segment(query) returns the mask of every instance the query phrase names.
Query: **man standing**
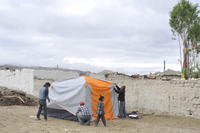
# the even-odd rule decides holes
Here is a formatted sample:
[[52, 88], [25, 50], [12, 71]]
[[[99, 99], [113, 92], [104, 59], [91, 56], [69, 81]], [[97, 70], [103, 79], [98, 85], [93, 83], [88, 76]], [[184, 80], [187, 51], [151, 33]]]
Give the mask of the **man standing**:
[[76, 111], [76, 115], [80, 124], [82, 125], [87, 124], [85, 125], [90, 125], [91, 115], [88, 108], [86, 106], [84, 102], [82, 100], [80, 103], [80, 107], [79, 105], [77, 112]]
[[116, 83], [113, 85], [115, 85], [114, 89], [116, 93], [120, 94], [118, 95], [119, 107], [119, 113], [118, 117], [121, 118], [126, 118], [125, 103], [125, 90], [126, 86], [122, 86], [120, 89]]
[[40, 89], [39, 94], [39, 107], [37, 115], [37, 119], [40, 120], [40, 115], [43, 108], [44, 114], [44, 118], [47, 122], [47, 106], [46, 101], [47, 99], [49, 103], [50, 101], [48, 94], [49, 89], [51, 85], [49, 82], [46, 82], [42, 88]]

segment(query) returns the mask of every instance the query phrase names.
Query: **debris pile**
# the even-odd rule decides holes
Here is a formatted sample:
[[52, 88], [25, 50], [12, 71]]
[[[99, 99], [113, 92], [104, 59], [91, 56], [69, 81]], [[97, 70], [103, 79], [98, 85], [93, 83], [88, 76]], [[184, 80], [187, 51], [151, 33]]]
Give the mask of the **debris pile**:
[[4, 106], [17, 105], [21, 105], [34, 106], [38, 104], [38, 103], [37, 100], [38, 102], [37, 98], [34, 97], [34, 96], [26, 94], [25, 92], [17, 90], [13, 90], [2, 87], [0, 87], [0, 106]]

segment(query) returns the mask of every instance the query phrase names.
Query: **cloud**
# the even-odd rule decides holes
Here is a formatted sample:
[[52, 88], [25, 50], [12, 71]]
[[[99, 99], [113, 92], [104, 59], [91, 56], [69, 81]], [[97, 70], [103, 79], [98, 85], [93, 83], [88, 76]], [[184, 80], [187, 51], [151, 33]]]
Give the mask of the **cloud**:
[[[104, 69], [109, 69], [129, 74], [134, 73], [144, 73], [163, 70], [163, 61], [167, 60], [167, 68], [178, 70], [180, 70], [178, 59], [179, 59], [179, 55], [178, 42], [171, 40], [172, 34], [168, 22], [170, 9], [177, 3], [177, 1], [143, 0], [108, 0], [75, 0], [71, 1], [67, 0], [28, 0], [17, 1], [13, 0], [0, 0], [0, 17], [4, 19], [0, 19], [0, 43], [1, 57], [0, 55], [1, 64], [10, 64], [50, 66], [56, 66], [57, 64], [61, 67], [84, 70], [88, 70], [96, 72], [101, 71]], [[197, 3], [197, 0], [192, 1]]]

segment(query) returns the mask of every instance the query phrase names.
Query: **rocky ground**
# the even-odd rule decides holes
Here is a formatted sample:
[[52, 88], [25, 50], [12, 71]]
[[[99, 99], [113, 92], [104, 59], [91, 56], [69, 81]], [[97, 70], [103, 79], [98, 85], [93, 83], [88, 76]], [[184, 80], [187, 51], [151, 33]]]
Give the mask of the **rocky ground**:
[[108, 127], [104, 128], [101, 122], [100, 122], [98, 127], [94, 127], [94, 123], [90, 126], [82, 126], [75, 122], [64, 120], [53, 118], [49, 118], [47, 122], [43, 120], [36, 120], [35, 115], [37, 111], [37, 106], [13, 106], [0, 106], [0, 132], [3, 133], [200, 133], [200, 120], [196, 119], [181, 117], [158, 116], [148, 115], [150, 116], [145, 116], [141, 119], [122, 119], [124, 120], [118, 119], [107, 122]]

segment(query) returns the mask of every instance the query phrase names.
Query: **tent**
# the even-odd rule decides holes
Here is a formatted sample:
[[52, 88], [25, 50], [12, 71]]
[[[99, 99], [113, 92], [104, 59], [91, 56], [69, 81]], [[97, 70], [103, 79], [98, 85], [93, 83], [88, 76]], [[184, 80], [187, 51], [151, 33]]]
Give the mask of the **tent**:
[[108, 81], [105, 81], [86, 76], [82, 76], [84, 77], [81, 77], [65, 80], [52, 83], [52, 87], [49, 91], [49, 97], [51, 100], [51, 102], [47, 104], [48, 116], [49, 116], [70, 120], [77, 120], [76, 116], [75, 115], [77, 110], [79, 106], [80, 101], [84, 101], [86, 105], [89, 109], [94, 119], [97, 117], [96, 111], [97, 113], [97, 107], [98, 99], [100, 95], [104, 96], [104, 104], [105, 118], [108, 120], [112, 120], [116, 118], [118, 114], [118, 104], [117, 95], [114, 90], [113, 87], [113, 83]]

